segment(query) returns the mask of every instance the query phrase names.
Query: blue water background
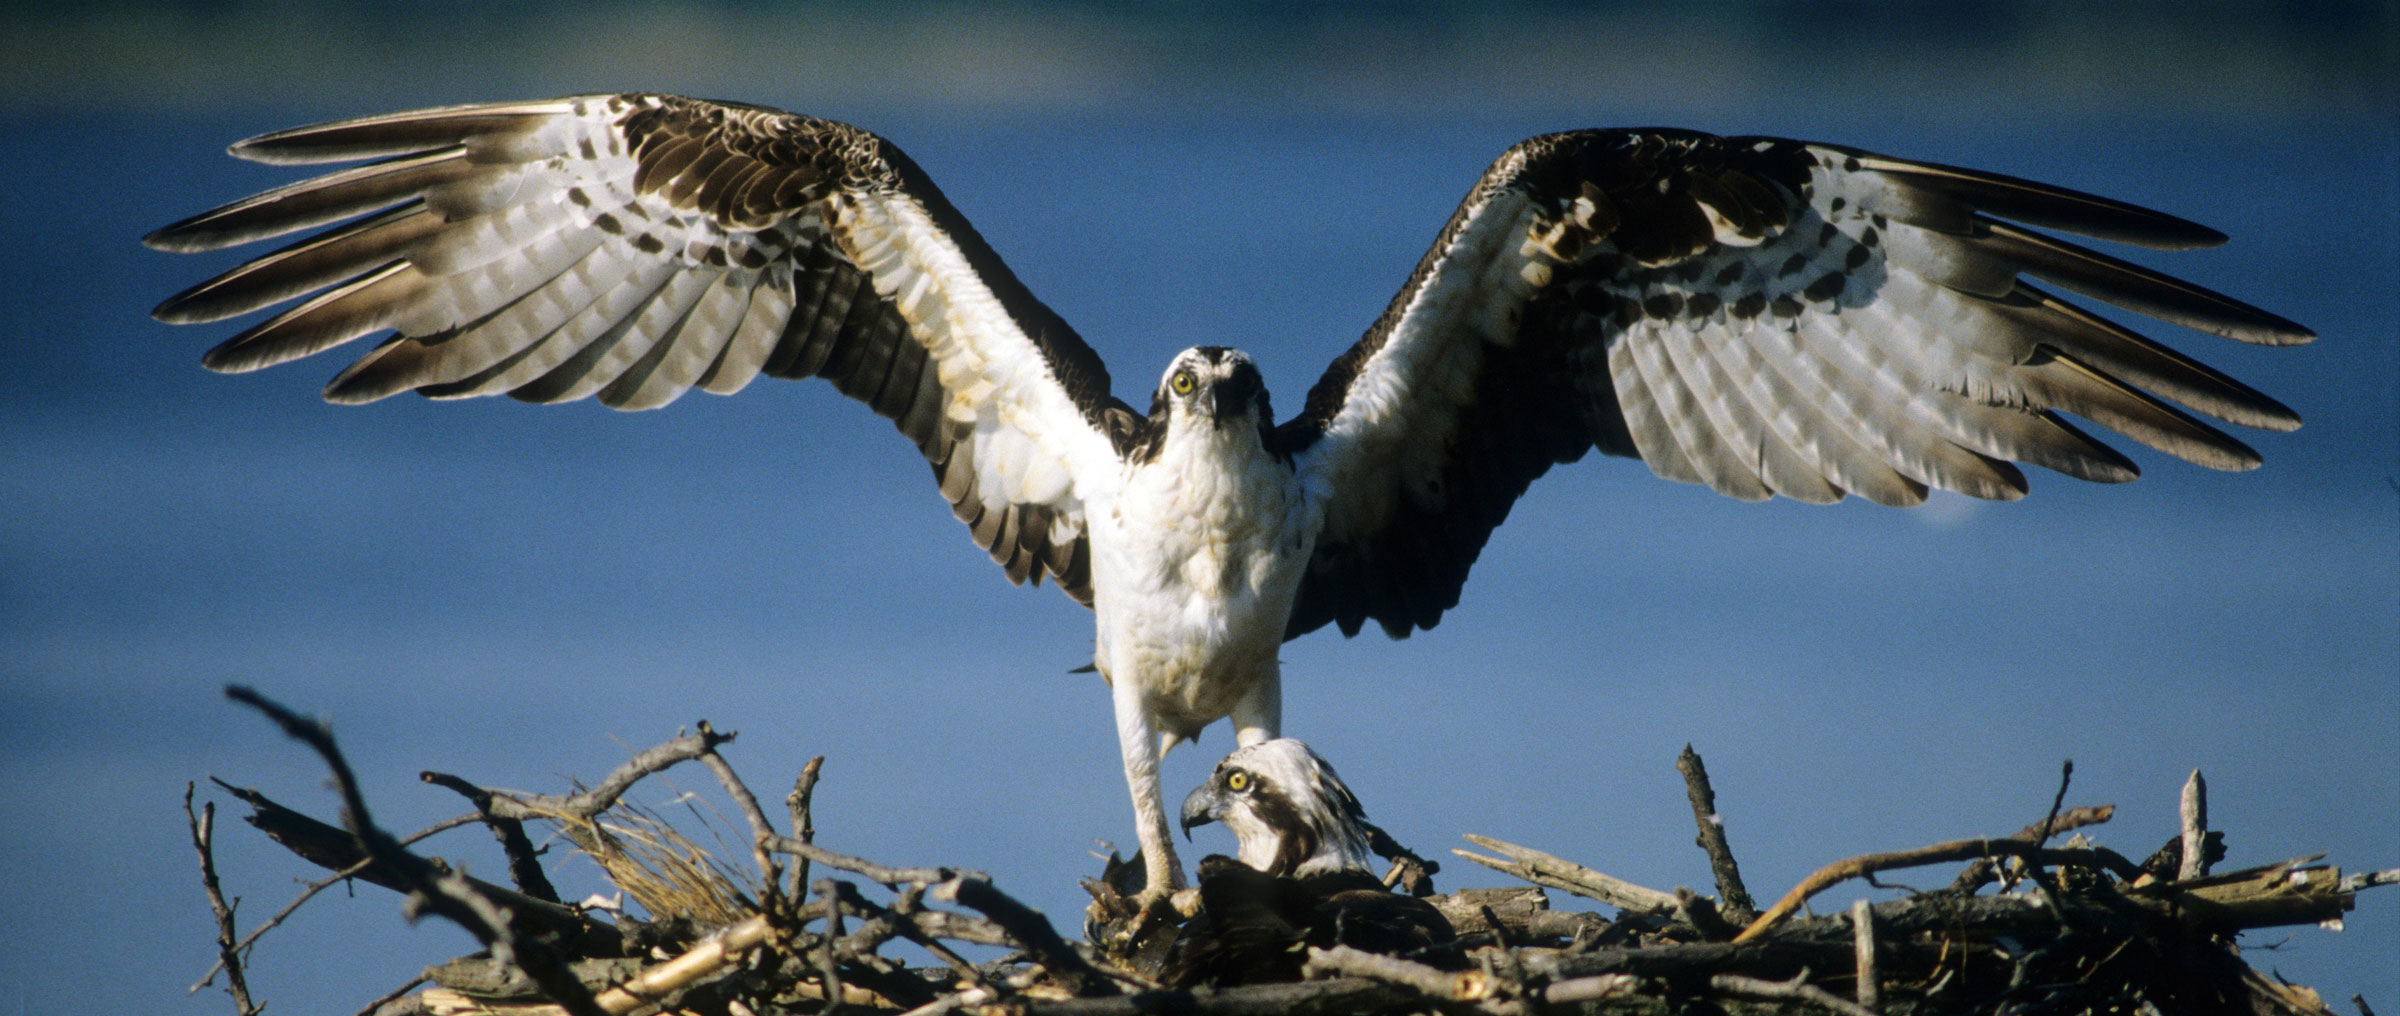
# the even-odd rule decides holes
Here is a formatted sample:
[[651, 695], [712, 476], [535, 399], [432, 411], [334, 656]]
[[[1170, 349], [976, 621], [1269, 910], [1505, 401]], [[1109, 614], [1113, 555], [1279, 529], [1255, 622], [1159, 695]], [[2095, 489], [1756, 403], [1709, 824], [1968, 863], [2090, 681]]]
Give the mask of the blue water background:
[[[2062, 759], [2076, 762], [2069, 802], [2119, 805], [2091, 838], [2138, 858], [2174, 832], [2176, 788], [2200, 766], [2237, 865], [2323, 852], [2350, 870], [2400, 865], [2400, 267], [2388, 64], [2161, 64], [2072, 83], [1922, 60], [1786, 60], [1771, 72], [1705, 76], [1732, 58], [1705, 52], [1713, 23], [1670, 23], [1659, 40], [1541, 53], [1547, 81], [1584, 60], [1598, 76], [1656, 67], [1659, 90], [1525, 92], [1478, 48], [1428, 48], [1423, 20], [1358, 8], [1401, 49], [1384, 61], [1306, 49], [1270, 16], [1196, 33], [1205, 73], [1160, 56], [1189, 27], [1164, 14], [1084, 46], [1119, 58], [1069, 67], [1002, 32], [988, 61], [877, 87], [843, 68], [758, 62], [734, 4], [626, 21], [700, 22], [749, 66], [641, 59], [629, 33], [604, 61], [576, 59], [591, 41], [526, 32], [431, 68], [375, 58], [373, 28], [335, 31], [312, 77], [259, 80], [221, 28], [256, 7], [159, 7], [155, 35], [94, 53], [88, 86], [10, 100], [0, 240], [10, 259], [0, 343], [0, 905], [0, 1012], [221, 1012], [222, 998], [181, 994], [213, 956], [177, 802], [186, 781], [214, 774], [331, 816], [316, 762], [218, 695], [236, 681], [332, 719], [387, 827], [407, 831], [461, 809], [414, 774], [435, 767], [491, 785], [555, 791], [700, 718], [743, 733], [729, 756], [771, 798], [810, 755], [828, 755], [816, 821], [828, 846], [892, 863], [977, 865], [1073, 931], [1095, 839], [1132, 842], [1106, 696], [1088, 673], [1089, 615], [1051, 590], [1012, 590], [965, 540], [904, 440], [820, 383], [761, 382], [734, 399], [695, 395], [660, 413], [396, 399], [359, 409], [317, 402], [333, 358], [230, 379], [201, 371], [197, 355], [233, 328], [168, 328], [145, 317], [154, 302], [231, 261], [148, 252], [134, 238], [181, 215], [293, 178], [219, 155], [228, 140], [313, 119], [419, 104], [647, 85], [751, 100], [863, 122], [907, 148], [1027, 282], [1099, 349], [1136, 403], [1175, 349], [1213, 342], [1252, 350], [1287, 413], [1326, 362], [1374, 318], [1486, 160], [1523, 135], [1578, 125], [1661, 123], [1832, 140], [2086, 188], [2204, 221], [2235, 238], [2219, 250], [2136, 258], [2291, 316], [2324, 336], [2305, 349], [2257, 349], [2156, 324], [2146, 330], [2292, 404], [2308, 422], [2293, 435], [2247, 434], [2267, 465], [2224, 476], [2135, 449], [2144, 479], [2112, 488], [2037, 472], [2022, 504], [1941, 499], [1920, 510], [1737, 503], [1598, 457], [1540, 481], [1485, 551], [1459, 609], [1408, 642], [1320, 633], [1286, 647], [1287, 728], [1335, 760], [1381, 825], [1436, 857], [1470, 831], [1522, 842], [1648, 885], [1708, 887], [1672, 758], [1687, 741], [1704, 753], [1753, 891], [1768, 896], [1837, 857], [2017, 829], [2048, 808]], [[323, 898], [260, 947], [252, 983], [278, 1012], [345, 1012], [471, 943], [438, 922], [404, 928], [387, 893]], [[2248, 935], [2254, 961], [2339, 998], [2400, 1006], [2400, 891], [2369, 893], [2340, 934], [2305, 928]], [[272, 912], [308, 873], [225, 816], [219, 858], [247, 921]], [[1230, 742], [1221, 728], [1167, 760], [1168, 787], [1192, 786]], [[502, 866], [472, 831], [435, 848], [492, 878]], [[296, 13], [273, 72], [302, 61], [318, 24]], [[2148, 35], [2071, 46], [2098, 67]], [[1445, 886], [1504, 883], [1454, 859]], [[26, 57], [71, 75], [78, 50]], [[1734, 57], [1780, 37], [1754, 25]], [[1230, 845], [1205, 829], [1191, 856]], [[571, 891], [598, 887], [570, 861]]]

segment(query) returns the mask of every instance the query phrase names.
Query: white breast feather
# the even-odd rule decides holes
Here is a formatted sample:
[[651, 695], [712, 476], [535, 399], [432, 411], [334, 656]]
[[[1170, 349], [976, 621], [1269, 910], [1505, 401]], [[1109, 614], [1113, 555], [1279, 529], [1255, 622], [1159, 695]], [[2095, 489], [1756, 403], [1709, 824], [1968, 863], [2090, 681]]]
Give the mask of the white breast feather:
[[1114, 679], [1139, 680], [1145, 703], [1165, 731], [1185, 736], [1223, 716], [1255, 681], [1274, 673], [1285, 621], [1310, 549], [1313, 504], [1289, 469], [1257, 447], [1256, 438], [1177, 418], [1154, 460], [1125, 466], [1124, 480], [1094, 524], [1094, 582], [1102, 667]]

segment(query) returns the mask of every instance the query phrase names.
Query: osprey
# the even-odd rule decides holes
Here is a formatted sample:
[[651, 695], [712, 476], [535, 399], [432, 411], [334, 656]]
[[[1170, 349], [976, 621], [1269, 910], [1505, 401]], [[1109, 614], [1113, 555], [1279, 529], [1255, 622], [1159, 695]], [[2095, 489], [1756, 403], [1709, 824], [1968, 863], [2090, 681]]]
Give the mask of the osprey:
[[331, 226], [169, 298], [153, 314], [166, 323], [206, 323], [298, 301], [209, 351], [207, 367], [247, 372], [388, 332], [325, 388], [332, 402], [363, 403], [402, 392], [657, 408], [694, 389], [729, 395], [759, 376], [823, 378], [892, 421], [923, 455], [957, 516], [1014, 583], [1050, 580], [1097, 615], [1095, 665], [1109, 684], [1152, 899], [1181, 884], [1156, 771], [1161, 752], [1224, 717], [1247, 746], [1280, 733], [1279, 643], [1330, 623], [1352, 635], [1371, 619], [1395, 636], [1433, 626], [1452, 605], [1481, 547], [1532, 479], [1595, 448], [1737, 497], [1916, 504], [1935, 488], [2006, 500], [2026, 492], [2020, 461], [2100, 482], [2133, 479], [2135, 464], [2061, 417], [2069, 412], [2187, 461], [2233, 471], [2258, 464], [2254, 451], [2171, 404], [2247, 427], [2289, 431], [2299, 418], [2274, 400], [2036, 286], [2032, 279], [2187, 327], [2259, 344], [2298, 344], [2314, 336], [2293, 322], [2028, 227], [2171, 250], [2222, 243], [2221, 233], [2156, 211], [2022, 180], [1818, 143], [1662, 129], [1587, 130], [1537, 136], [1506, 150], [1476, 182], [1386, 310], [1311, 388], [1297, 416], [1277, 423], [1254, 362], [1229, 348], [1192, 348], [1167, 365], [1144, 413], [1115, 397], [1100, 357], [1018, 280], [917, 166], [883, 138], [849, 125], [762, 108], [645, 93], [424, 109], [287, 130], [236, 143], [232, 155], [275, 164], [362, 163], [230, 204], [153, 232], [153, 248], [201, 252]]
[[1239, 747], [1218, 763], [1208, 780], [1188, 795], [1181, 808], [1180, 823], [1187, 837], [1193, 827], [1220, 821], [1236, 836], [1238, 860], [1252, 869], [1274, 876], [1306, 877], [1351, 872], [1371, 873], [1374, 860], [1362, 805], [1330, 765], [1303, 742], [1290, 738], [1274, 738]]
[[1181, 812], [1182, 829], [1220, 821], [1237, 837], [1238, 860], [1210, 854], [1198, 866], [1201, 912], [1172, 945], [1160, 979], [1172, 986], [1225, 985], [1299, 979], [1308, 946], [1348, 945], [1371, 952], [1419, 954], [1454, 940], [1454, 930], [1438, 909], [1421, 899], [1391, 892], [1375, 874], [1363, 808], [1327, 762], [1298, 740], [1278, 737], [1238, 748], [1218, 764], [1208, 781], [1188, 795]]

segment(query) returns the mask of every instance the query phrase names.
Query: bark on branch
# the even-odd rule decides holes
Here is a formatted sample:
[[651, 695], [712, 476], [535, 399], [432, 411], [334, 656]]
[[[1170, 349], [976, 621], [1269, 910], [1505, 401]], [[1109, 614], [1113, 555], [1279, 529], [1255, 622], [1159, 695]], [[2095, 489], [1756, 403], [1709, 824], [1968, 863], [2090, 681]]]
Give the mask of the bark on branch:
[[[2045, 818], [2014, 835], [1857, 856], [1820, 868], [1736, 935], [1710, 896], [1643, 888], [1539, 850], [1476, 835], [1467, 838], [1500, 857], [1457, 851], [1479, 863], [1617, 908], [1618, 916], [1552, 910], [1539, 888], [1472, 890], [1428, 898], [1463, 937], [1395, 956], [1340, 943], [1308, 950], [1305, 981], [1163, 991], [1122, 954], [1085, 950], [981, 872], [953, 866], [895, 867], [819, 846], [808, 806], [823, 759], [810, 761], [786, 798], [790, 834], [778, 832], [718, 748], [732, 739], [707, 725], [631, 759], [591, 791], [554, 797], [488, 789], [454, 777], [426, 777], [467, 796], [478, 811], [436, 828], [482, 822], [500, 833], [522, 886], [546, 885], [522, 818], [555, 822], [646, 910], [610, 923], [530, 894], [469, 880], [378, 830], [329, 730], [249, 692], [232, 692], [321, 753], [344, 803], [341, 826], [317, 822], [249, 790], [226, 787], [255, 810], [249, 821], [301, 855], [336, 871], [314, 889], [352, 877], [407, 893], [411, 906], [466, 924], [490, 950], [428, 971], [434, 986], [370, 1006], [378, 1015], [504, 1013], [514, 1016], [615, 1016], [662, 1011], [799, 1016], [845, 1008], [911, 1016], [1213, 1014], [1426, 1012], [1531, 1016], [1567, 1009], [1661, 1016], [1713, 1009], [1740, 1016], [1818, 1009], [1841, 1016], [1989, 1016], [2018, 1011], [2136, 1011], [2331, 1016], [2311, 995], [2256, 975], [2226, 943], [2238, 929], [2323, 922], [2344, 913], [2359, 890], [2400, 881], [2400, 869], [2348, 876], [2306, 858], [2202, 877], [2165, 880], [2102, 848], [2049, 845], [2051, 836], [2110, 818], [2109, 807], [2064, 809], [2065, 776]], [[745, 819], [760, 883], [753, 884], [625, 798], [643, 779], [695, 759], [708, 766]], [[1950, 889], [1801, 918], [1801, 905], [1828, 887], [1896, 868], [1967, 861]], [[1688, 752], [1680, 768], [1725, 909], [1745, 895], [1700, 759]], [[219, 908], [219, 951], [229, 971], [265, 927], [238, 941], [209, 856], [213, 810], [186, 806], [207, 889]], [[2041, 891], [1976, 896], [2004, 860], [2020, 863]], [[939, 965], [915, 969], [880, 953], [897, 940], [916, 944]], [[977, 965], [960, 954], [960, 942], [1014, 949], [1011, 958]], [[2204, 852], [2218, 838], [2201, 828]]]

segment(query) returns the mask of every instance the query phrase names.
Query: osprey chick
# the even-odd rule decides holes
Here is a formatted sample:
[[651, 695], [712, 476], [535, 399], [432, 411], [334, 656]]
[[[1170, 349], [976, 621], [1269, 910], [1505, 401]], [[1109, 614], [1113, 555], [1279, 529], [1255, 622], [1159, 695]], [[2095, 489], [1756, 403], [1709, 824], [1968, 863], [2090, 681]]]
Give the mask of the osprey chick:
[[1356, 872], [1373, 877], [1374, 856], [1370, 849], [1363, 808], [1329, 763], [1298, 739], [1278, 738], [1240, 747], [1220, 761], [1207, 781], [1188, 795], [1181, 808], [1180, 820], [1187, 839], [1193, 827], [1222, 822], [1236, 837], [1239, 861], [1268, 875], [1300, 877]]
[[2011, 500], [2028, 489], [2019, 461], [2102, 482], [2132, 479], [2135, 464], [2063, 418], [2067, 412], [2212, 469], [2250, 469], [2256, 452], [2168, 402], [2238, 425], [2289, 431], [2299, 418], [2273, 399], [2031, 284], [2033, 279], [2166, 321], [2251, 343], [2298, 344], [2313, 335], [2272, 313], [2030, 229], [2030, 225], [2167, 250], [2214, 245], [2223, 235], [2173, 216], [2019, 179], [1816, 143], [1660, 129], [1581, 130], [1534, 137], [1505, 150], [1476, 181], [1385, 311], [1319, 378], [1296, 416], [1277, 424], [1251, 359], [1217, 346], [1185, 350], [1164, 371], [1146, 416], [1114, 395], [1101, 358], [1021, 283], [919, 167], [882, 137], [849, 125], [769, 109], [651, 93], [421, 109], [281, 131], [236, 143], [235, 156], [278, 164], [360, 163], [196, 215], [144, 238], [162, 251], [209, 251], [324, 228], [166, 299], [153, 315], [172, 324], [216, 321], [288, 304], [203, 357], [216, 371], [251, 371], [383, 335], [326, 386], [328, 400], [356, 404], [400, 393], [658, 408], [695, 389], [729, 395], [758, 377], [822, 377], [892, 421], [927, 461], [943, 498], [1014, 583], [1045, 578], [1096, 612], [1096, 665], [1108, 683], [1151, 896], [1181, 884], [1156, 766], [1164, 748], [1228, 716], [1245, 746], [1280, 734], [1279, 643], [1331, 623], [1352, 635], [1371, 619], [1395, 637], [1432, 626], [1452, 607], [1485, 541], [1533, 479], [1596, 448], [1738, 498], [1917, 504], [1934, 488]]
[[1375, 953], [1418, 955], [1454, 940], [1453, 928], [1437, 909], [1422, 899], [1392, 892], [1375, 876], [1363, 809], [1329, 764], [1297, 739], [1272, 739], [1237, 749], [1218, 765], [1209, 780], [1187, 797], [1180, 814], [1183, 828], [1220, 821], [1237, 837], [1239, 861], [1211, 854], [1198, 867], [1201, 910], [1171, 947], [1161, 979], [1175, 986], [1218, 986], [1298, 979], [1307, 948], [1346, 945]]

